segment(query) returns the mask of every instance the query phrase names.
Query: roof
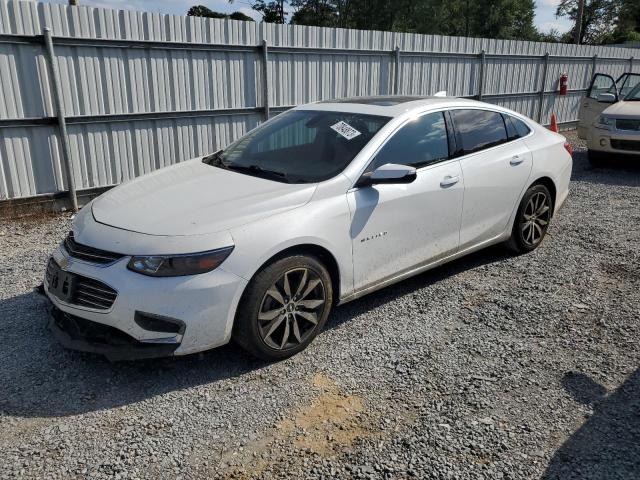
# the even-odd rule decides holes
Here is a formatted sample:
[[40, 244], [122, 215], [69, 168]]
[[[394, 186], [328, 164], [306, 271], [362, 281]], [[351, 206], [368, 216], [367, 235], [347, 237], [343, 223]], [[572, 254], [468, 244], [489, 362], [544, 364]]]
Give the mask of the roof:
[[482, 103], [471, 100], [453, 97], [415, 96], [361, 96], [327, 100], [299, 106], [297, 109], [306, 110], [315, 110], [336, 111], [394, 117], [415, 109], [432, 106], [478, 105]]

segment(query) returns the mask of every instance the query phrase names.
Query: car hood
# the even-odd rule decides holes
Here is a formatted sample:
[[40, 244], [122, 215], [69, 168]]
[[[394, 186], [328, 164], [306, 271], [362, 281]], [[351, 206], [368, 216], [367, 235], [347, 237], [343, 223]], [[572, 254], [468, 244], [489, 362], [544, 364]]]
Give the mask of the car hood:
[[202, 235], [226, 230], [303, 205], [309, 201], [315, 189], [316, 184], [289, 184], [256, 177], [207, 165], [198, 158], [159, 170], [114, 188], [96, 199], [92, 205], [92, 213], [97, 222], [118, 228], [146, 234], [167, 236]]
[[617, 118], [640, 118], [640, 101], [620, 101], [606, 108], [603, 112], [603, 114]]

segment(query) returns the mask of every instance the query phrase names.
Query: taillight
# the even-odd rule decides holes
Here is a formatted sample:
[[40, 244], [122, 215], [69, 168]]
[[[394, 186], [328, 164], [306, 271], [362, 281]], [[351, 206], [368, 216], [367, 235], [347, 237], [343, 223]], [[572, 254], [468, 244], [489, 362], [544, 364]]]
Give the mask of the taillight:
[[565, 141], [564, 146], [565, 150], [571, 155], [573, 154], [573, 149], [571, 145], [568, 141]]

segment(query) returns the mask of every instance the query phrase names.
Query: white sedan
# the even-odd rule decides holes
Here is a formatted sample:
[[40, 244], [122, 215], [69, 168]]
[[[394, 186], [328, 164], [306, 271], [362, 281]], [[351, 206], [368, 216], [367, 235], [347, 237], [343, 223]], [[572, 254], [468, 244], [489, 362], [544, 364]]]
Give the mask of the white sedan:
[[278, 115], [217, 153], [164, 168], [108, 191], [82, 209], [73, 222], [72, 231], [50, 257], [44, 280], [45, 291], [52, 304], [50, 326], [57, 338], [68, 348], [101, 353], [112, 359], [182, 355], [210, 349], [234, 340], [256, 356], [268, 359], [286, 358], [304, 349], [322, 329], [333, 305], [341, 304], [489, 245], [505, 242], [516, 252], [529, 252], [540, 245], [554, 214], [566, 200], [572, 165], [571, 149], [565, 138], [512, 111], [489, 104], [455, 98], [362, 97], [303, 105]]

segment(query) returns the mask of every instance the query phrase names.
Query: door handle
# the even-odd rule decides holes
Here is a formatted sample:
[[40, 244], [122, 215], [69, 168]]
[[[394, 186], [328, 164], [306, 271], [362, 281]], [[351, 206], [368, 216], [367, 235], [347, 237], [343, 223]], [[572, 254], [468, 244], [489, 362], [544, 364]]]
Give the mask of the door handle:
[[452, 186], [459, 182], [459, 176], [451, 176], [447, 175], [441, 180], [440, 185], [443, 188], [447, 188]]
[[512, 166], [516, 166], [520, 164], [524, 161], [524, 159], [518, 155], [514, 155], [510, 161], [510, 163]]

